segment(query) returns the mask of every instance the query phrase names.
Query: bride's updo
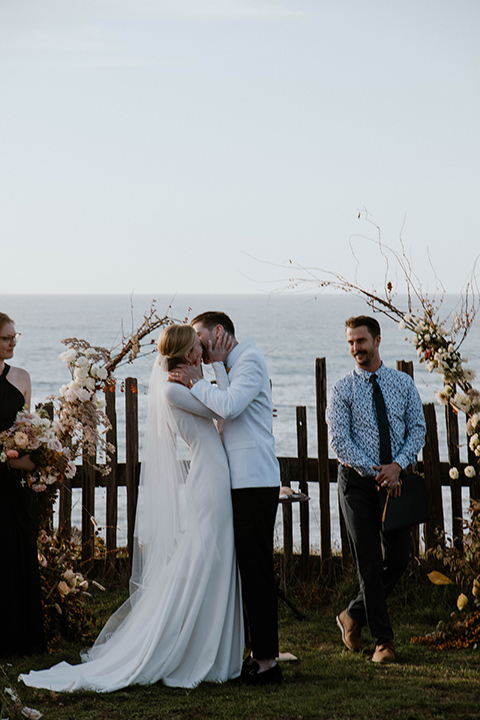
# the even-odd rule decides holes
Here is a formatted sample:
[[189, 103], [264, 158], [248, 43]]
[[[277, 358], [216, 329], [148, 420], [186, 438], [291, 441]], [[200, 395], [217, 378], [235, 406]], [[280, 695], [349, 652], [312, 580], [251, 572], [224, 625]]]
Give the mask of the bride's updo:
[[188, 325], [180, 325], [178, 324], [169, 326], [162, 331], [158, 341], [158, 347], [159, 353], [167, 359], [167, 366], [169, 371], [174, 369], [178, 365], [184, 362], [185, 355], [192, 350], [195, 344], [196, 337], [196, 333], [192, 326]]

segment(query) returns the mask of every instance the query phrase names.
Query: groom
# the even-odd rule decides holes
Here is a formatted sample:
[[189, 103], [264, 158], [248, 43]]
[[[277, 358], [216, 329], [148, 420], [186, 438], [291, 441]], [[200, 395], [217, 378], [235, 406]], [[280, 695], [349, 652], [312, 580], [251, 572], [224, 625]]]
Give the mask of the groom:
[[[282, 682], [282, 673], [276, 661], [278, 654], [278, 626], [276, 589], [273, 567], [273, 536], [279, 493], [280, 475], [272, 431], [273, 412], [269, 377], [264, 357], [251, 338], [239, 343], [236, 339], [234, 326], [230, 318], [223, 312], [209, 311], [196, 316], [191, 322], [202, 344], [204, 363], [215, 365], [217, 361], [224, 363], [228, 376], [228, 388], [223, 390], [203, 378], [201, 368], [194, 366], [181, 366], [176, 368], [176, 379], [191, 389], [194, 396], [223, 419], [223, 438], [230, 465], [234, 527], [237, 557], [242, 584], [242, 593], [251, 642], [251, 654], [243, 663], [242, 678], [248, 684], [277, 684]], [[230, 341], [225, 344], [225, 333]]]

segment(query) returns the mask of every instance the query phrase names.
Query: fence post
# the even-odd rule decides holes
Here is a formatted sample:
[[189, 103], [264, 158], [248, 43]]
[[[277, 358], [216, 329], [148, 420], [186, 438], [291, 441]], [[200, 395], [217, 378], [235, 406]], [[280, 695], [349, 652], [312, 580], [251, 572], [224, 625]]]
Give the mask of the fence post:
[[88, 457], [84, 455], [83, 459], [82, 506], [82, 563], [87, 571], [92, 568], [94, 559], [95, 537], [95, 526], [92, 521], [95, 513], [95, 470], [93, 465], [96, 461], [96, 456], [92, 455]]
[[321, 556], [322, 564], [322, 572], [328, 569], [332, 555], [331, 546], [331, 524], [330, 501], [330, 479], [328, 449], [328, 430], [325, 417], [327, 402], [326, 377], [326, 358], [317, 358], [315, 366], [316, 392], [317, 451], [318, 459], [317, 467], [319, 488], [320, 539]]
[[[403, 372], [409, 375], [413, 381], [414, 377], [413, 361], [397, 360], [396, 363], [396, 370]], [[412, 541], [412, 548], [414, 557], [418, 557], [419, 553], [419, 526], [413, 526], [411, 531]]]
[[[289, 502], [281, 503], [282, 509], [283, 531], [283, 571], [282, 575], [283, 581], [283, 590], [286, 591], [286, 582], [290, 579], [292, 571], [293, 553], [293, 533], [292, 510], [292, 504]], [[290, 470], [289, 458], [279, 458], [282, 486], [291, 487]]]
[[[450, 478], [452, 517], [453, 541], [455, 547], [462, 552], [463, 549], [463, 523], [462, 500], [462, 491], [461, 478], [456, 479]], [[451, 406], [448, 403], [445, 408], [445, 414], [447, 433], [447, 439], [448, 455], [450, 467], [460, 468], [459, 438], [458, 417]]]
[[59, 494], [59, 513], [58, 532], [68, 538], [71, 536], [71, 522], [72, 500], [72, 494], [71, 479], [64, 477], [60, 485]]
[[133, 554], [133, 540], [136, 508], [137, 502], [139, 471], [138, 448], [138, 397], [137, 380], [134, 378], [126, 378], [125, 383], [126, 405], [126, 478], [127, 500], [127, 525], [129, 557], [131, 562]]
[[437, 428], [435, 408], [433, 403], [423, 404], [423, 408], [426, 425], [426, 439], [423, 451], [423, 465], [430, 509], [430, 521], [425, 524], [425, 545], [426, 549], [434, 547], [438, 543], [439, 539], [436, 535], [437, 528], [441, 531], [443, 544], [444, 519], [443, 508], [442, 490]]
[[117, 430], [116, 407], [116, 387], [114, 383], [107, 385], [105, 390], [106, 402], [106, 414], [112, 427], [107, 431], [107, 442], [115, 447], [111, 454], [110, 465], [110, 472], [106, 477], [106, 564], [108, 573], [113, 573], [115, 566], [115, 552], [117, 545], [117, 528], [118, 506], [117, 477]]
[[[296, 410], [297, 434], [298, 467], [299, 471], [299, 488], [302, 493], [308, 496], [308, 450], [307, 431], [306, 406], [298, 406]], [[308, 501], [299, 503], [300, 524], [301, 538], [301, 572], [304, 577], [308, 574], [309, 564], [309, 512]]]

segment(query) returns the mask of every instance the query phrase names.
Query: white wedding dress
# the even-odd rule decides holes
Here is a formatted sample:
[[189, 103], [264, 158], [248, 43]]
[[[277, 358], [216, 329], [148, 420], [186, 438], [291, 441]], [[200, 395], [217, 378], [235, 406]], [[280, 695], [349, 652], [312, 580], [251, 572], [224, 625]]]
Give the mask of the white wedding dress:
[[[59, 691], [87, 690], [109, 692], [135, 684], [150, 684], [160, 680], [167, 686], [191, 688], [203, 681], [222, 682], [240, 675], [244, 642], [242, 607], [235, 553], [228, 462], [221, 440], [214, 425], [211, 412], [195, 399], [186, 387], [166, 382], [166, 373], [155, 365], [151, 381], [146, 435], [135, 527], [135, 546], [129, 599], [110, 617], [93, 647], [83, 657], [83, 662], [77, 665], [62, 662], [46, 670], [34, 671], [20, 677], [27, 685]], [[189, 444], [191, 465], [188, 471], [185, 462], [177, 459], [174, 440], [177, 434]]]

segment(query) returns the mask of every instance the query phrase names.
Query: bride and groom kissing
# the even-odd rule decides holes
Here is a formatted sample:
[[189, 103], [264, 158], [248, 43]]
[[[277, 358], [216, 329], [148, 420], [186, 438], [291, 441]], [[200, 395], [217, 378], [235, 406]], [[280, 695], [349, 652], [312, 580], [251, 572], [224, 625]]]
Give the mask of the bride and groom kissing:
[[[64, 662], [47, 669], [20, 676], [26, 684], [58, 691], [87, 690], [109, 692], [134, 684], [162, 683], [176, 687], [194, 687], [203, 681], [223, 682], [240, 676], [244, 683], [261, 685], [282, 683], [282, 673], [276, 661], [278, 654], [277, 596], [273, 568], [273, 534], [279, 494], [280, 475], [272, 431], [273, 412], [269, 377], [264, 357], [251, 338], [238, 343], [232, 321], [224, 312], [209, 311], [196, 316], [189, 325], [173, 325], [164, 329], [158, 342], [159, 354], [152, 371], [135, 528], [135, 538], [129, 598], [109, 619], [92, 648], [82, 656], [83, 664], [73, 666]], [[190, 465], [178, 458], [176, 438], [181, 437], [190, 447]], [[215, 384], [203, 378], [201, 358], [215, 370]], [[242, 664], [246, 636], [250, 652]]]

